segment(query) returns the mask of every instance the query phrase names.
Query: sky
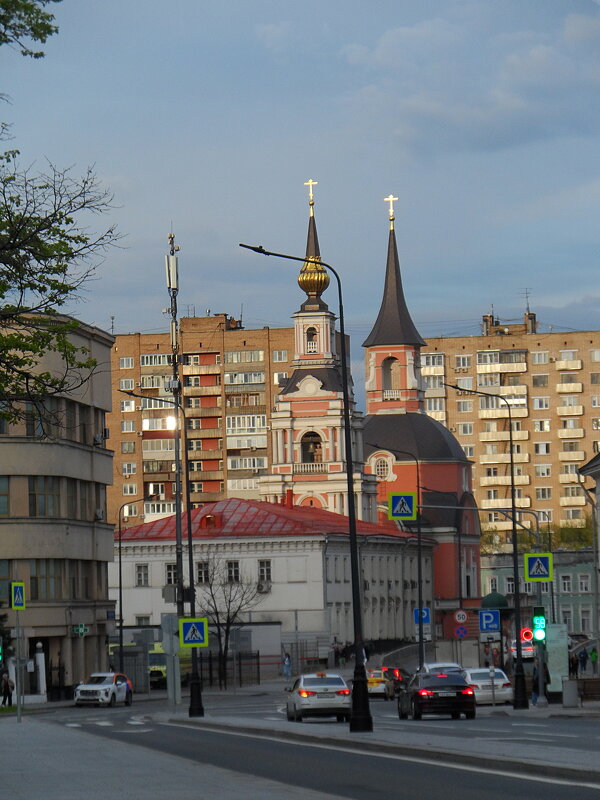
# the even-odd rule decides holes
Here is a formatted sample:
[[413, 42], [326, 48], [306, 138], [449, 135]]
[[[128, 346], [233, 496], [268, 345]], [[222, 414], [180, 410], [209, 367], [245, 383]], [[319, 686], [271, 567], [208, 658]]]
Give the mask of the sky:
[[[342, 278], [346, 324], [356, 369], [363, 359], [361, 345], [377, 316], [382, 294], [389, 224], [386, 196], [395, 195], [396, 230], [406, 301], [422, 337], [478, 334], [482, 315], [492, 312], [504, 322], [521, 320], [528, 303], [544, 331], [599, 329], [600, 149], [600, 5], [592, 0], [314, 0], [231, 0], [227, 3], [186, 0], [65, 0], [52, 7], [60, 32], [47, 41], [43, 60], [26, 59], [9, 47], [0, 48], [0, 90], [11, 97], [1, 108], [24, 166], [43, 169], [46, 161], [81, 174], [90, 164], [115, 198], [111, 214], [88, 221], [94, 230], [115, 223], [124, 238], [103, 258], [80, 301], [67, 309], [86, 322], [116, 333], [167, 330], [164, 261], [171, 229], [179, 246], [179, 310], [182, 315], [228, 312], [249, 327], [289, 326], [304, 297], [296, 283], [297, 265], [239, 249], [240, 241], [299, 256], [305, 253], [308, 213], [307, 180], [315, 179], [315, 211], [322, 258], [336, 267]], [[337, 311], [333, 285], [323, 298]]]

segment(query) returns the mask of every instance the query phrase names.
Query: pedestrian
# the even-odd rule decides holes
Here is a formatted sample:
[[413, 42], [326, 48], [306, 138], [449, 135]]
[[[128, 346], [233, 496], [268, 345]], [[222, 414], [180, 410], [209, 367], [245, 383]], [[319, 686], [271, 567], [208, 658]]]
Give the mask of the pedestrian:
[[593, 646], [590, 652], [589, 657], [592, 667], [592, 671], [594, 678], [597, 674], [598, 656], [598, 652], [596, 646]]
[[[539, 663], [536, 658], [534, 665], [532, 677], [532, 691], [531, 695], [532, 703], [535, 707], [537, 705], [539, 692]], [[544, 676], [542, 685], [543, 695], [547, 698], [547, 686], [551, 681], [547, 664], [544, 662]]]
[[288, 680], [291, 678], [291, 659], [290, 654], [286, 652], [284, 655], [283, 664], [283, 670], [284, 678]]
[[2, 678], [2, 706], [12, 706], [12, 693], [14, 689], [14, 682], [9, 676], [7, 672], [4, 672]]
[[576, 654], [572, 652], [569, 656], [569, 678], [576, 679], [577, 677], [579, 660]]
[[578, 656], [579, 660], [579, 671], [581, 676], [584, 676], [587, 668], [588, 656], [588, 652], [584, 645]]

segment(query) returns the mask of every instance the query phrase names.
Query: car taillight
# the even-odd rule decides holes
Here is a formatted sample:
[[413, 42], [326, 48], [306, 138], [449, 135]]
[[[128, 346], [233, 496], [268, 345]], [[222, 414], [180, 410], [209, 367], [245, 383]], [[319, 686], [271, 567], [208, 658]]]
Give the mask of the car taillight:
[[506, 682], [502, 684], [502, 688], [512, 688], [512, 684], [510, 682]]
[[307, 697], [316, 695], [316, 692], [304, 689], [300, 689], [298, 693], [301, 697], [305, 698]]
[[433, 695], [434, 693], [433, 691], [425, 689], [421, 689], [417, 692], [420, 696], [424, 696]]
[[350, 689], [346, 688], [347, 689], [344, 689], [336, 691], [336, 695], [340, 695], [347, 696], [351, 694]]
[[473, 687], [470, 686], [462, 690], [461, 694], [468, 695], [473, 695], [474, 693]]

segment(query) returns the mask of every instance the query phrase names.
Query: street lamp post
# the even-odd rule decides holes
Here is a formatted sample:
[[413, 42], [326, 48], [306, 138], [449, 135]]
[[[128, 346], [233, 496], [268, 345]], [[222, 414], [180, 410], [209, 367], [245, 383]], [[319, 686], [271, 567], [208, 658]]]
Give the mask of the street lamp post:
[[514, 603], [516, 653], [516, 662], [514, 674], [515, 681], [513, 707], [518, 710], [528, 708], [528, 703], [524, 669], [523, 664], [520, 632], [521, 628], [521, 614], [519, 576], [517, 527], [516, 514], [516, 496], [513, 442], [512, 417], [511, 406], [507, 399], [502, 395], [495, 393], [466, 388], [444, 382], [443, 385], [458, 391], [474, 394], [486, 397], [494, 397], [505, 403], [508, 411], [509, 431], [509, 444], [511, 495], [512, 547], [513, 565]]
[[129, 501], [120, 506], [118, 513], [118, 591], [119, 613], [119, 671], [124, 674], [124, 653], [123, 630], [124, 619], [123, 618], [123, 590], [122, 567], [122, 524], [123, 520], [122, 513], [123, 509], [129, 505]]
[[[343, 301], [341, 279], [335, 268], [320, 260], [319, 265], [330, 270], [336, 279], [338, 290], [339, 318], [341, 343], [340, 348], [343, 403], [344, 433], [348, 503], [349, 544], [350, 552], [354, 634], [355, 640], [355, 664], [352, 693], [352, 713], [350, 723], [350, 732], [366, 732], [373, 730], [373, 722], [369, 707], [366, 672], [364, 661], [364, 649], [360, 589], [360, 577], [357, 538], [353, 472], [352, 441], [350, 422], [350, 404], [348, 386], [346, 341], [345, 336]], [[252, 246], [240, 243], [240, 246], [260, 254], [304, 263], [307, 259], [265, 250], [262, 246]]]

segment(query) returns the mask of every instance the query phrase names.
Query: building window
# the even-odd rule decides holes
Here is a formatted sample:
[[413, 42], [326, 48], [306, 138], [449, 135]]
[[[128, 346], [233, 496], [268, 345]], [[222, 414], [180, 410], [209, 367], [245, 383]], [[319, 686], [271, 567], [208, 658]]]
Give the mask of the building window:
[[561, 577], [561, 593], [571, 593], [572, 589], [572, 576], [569, 574], [563, 574]]
[[549, 355], [548, 351], [532, 351], [530, 354], [532, 364], [544, 364], [548, 363], [549, 359]]
[[423, 367], [436, 366], [443, 366], [444, 360], [443, 354], [426, 353], [421, 355], [421, 364]]
[[123, 476], [129, 475], [136, 474], [137, 470], [136, 462], [124, 462], [122, 465], [122, 472]]
[[240, 570], [239, 561], [235, 560], [227, 561], [227, 579], [229, 583], [240, 583]]
[[445, 408], [445, 402], [443, 398], [425, 398], [425, 408], [426, 412], [443, 412]]
[[124, 378], [119, 380], [119, 389], [127, 391], [134, 389], [134, 380], [129, 378]]
[[544, 500], [551, 499], [552, 493], [552, 489], [549, 487], [540, 487], [535, 490], [537, 500]]
[[550, 443], [546, 442], [540, 442], [534, 444], [534, 453], [537, 455], [546, 455], [550, 453]]
[[146, 627], [150, 625], [150, 617], [149, 615], [145, 615], [139, 616], [136, 615], [135, 619], [135, 623], [137, 627]]
[[595, 372], [597, 373], [591, 373], [590, 376], [590, 383], [594, 385], [596, 385], [600, 384], [600, 373]]
[[135, 420], [121, 420], [121, 433], [128, 433], [135, 432]]
[[535, 477], [551, 477], [551, 464], [541, 464], [539, 465], [535, 465]]
[[494, 364], [499, 363], [500, 357], [499, 351], [481, 351], [477, 353], [477, 363], [481, 365], [488, 364]]
[[564, 452], [577, 452], [581, 446], [579, 441], [563, 441], [562, 450]]
[[152, 354], [145, 354], [140, 356], [140, 363], [142, 367], [146, 366], [169, 365], [172, 363], [172, 358], [171, 354], [166, 354], [154, 353]]
[[145, 587], [149, 586], [149, 568], [148, 564], [136, 564], [135, 571], [136, 569], [136, 587]]
[[559, 357], [561, 361], [572, 361], [577, 359], [577, 350], [560, 350], [559, 353]]
[[473, 377], [458, 377], [456, 380], [456, 384], [459, 388], [464, 390], [468, 390], [472, 389], [473, 385]]
[[559, 402], [562, 407], [572, 407], [580, 405], [581, 400], [578, 395], [560, 395], [559, 398]]
[[278, 386], [284, 381], [288, 378], [288, 372], [274, 372], [273, 375], [273, 382], [275, 386]]
[[550, 397], [533, 397], [532, 400], [532, 406], [534, 410], [542, 410], [550, 408]]
[[62, 562], [58, 559], [32, 559], [30, 562], [30, 575], [29, 598], [36, 601], [45, 601], [62, 599]]
[[123, 519], [128, 519], [126, 518], [137, 516], [137, 504], [130, 504], [123, 507], [122, 513], [123, 515]]
[[465, 454], [466, 458], [473, 458], [474, 456], [474, 446], [472, 445], [464, 445], [462, 449]]
[[545, 522], [551, 522], [553, 519], [553, 515], [552, 510], [548, 509], [540, 509], [540, 519]]
[[562, 426], [561, 424], [562, 429], [571, 429], [571, 430], [579, 428], [580, 423], [578, 418], [563, 418], [562, 421]]
[[135, 452], [135, 441], [121, 441], [121, 454], [130, 454]]
[[129, 495], [137, 495], [137, 483], [122, 483], [122, 494], [126, 496]]
[[130, 369], [134, 367], [134, 361], [133, 357], [121, 357], [119, 360], [119, 369]]
[[578, 465], [575, 463], [564, 463], [561, 468], [561, 473], [569, 475], [577, 475], [578, 469]]
[[514, 578], [511, 576], [509, 576], [505, 578], [505, 593], [508, 594], [514, 594]]
[[576, 485], [574, 486], [566, 486], [564, 489], [563, 496], [568, 497], [578, 497], [583, 495], [583, 491], [581, 486]]
[[9, 516], [10, 511], [9, 496], [9, 476], [0, 476], [0, 516]]
[[271, 582], [272, 578], [271, 560], [259, 560], [258, 565], [258, 578], [259, 582]]
[[473, 400], [461, 400], [457, 402], [457, 413], [472, 413], [473, 409]]
[[29, 479], [29, 516], [34, 517], [58, 517], [60, 514], [60, 485], [58, 477], [48, 476], [31, 476]]
[[477, 383], [478, 387], [492, 387], [500, 385], [500, 373], [490, 373], [486, 374], [481, 374], [477, 376]]
[[548, 386], [548, 374], [540, 374], [532, 376], [532, 386], [537, 387], [543, 387]]
[[578, 578], [579, 582], [579, 592], [584, 593], [590, 593], [590, 574], [580, 574]]
[[572, 623], [572, 608], [562, 607], [561, 612], [562, 623], [567, 627], [567, 632], [573, 632]]
[[457, 355], [455, 358], [455, 365], [457, 369], [466, 369], [470, 368], [471, 364], [472, 356], [470, 355]]
[[177, 585], [177, 569], [175, 563], [169, 563], [165, 565], [165, 571], [166, 585]]
[[473, 423], [469, 422], [464, 423], [459, 423], [457, 427], [458, 427], [458, 431], [459, 435], [473, 435]]
[[122, 400], [120, 403], [120, 409], [122, 413], [135, 411], [135, 402], [132, 398], [131, 400]]
[[224, 372], [224, 383], [228, 385], [264, 383], [265, 379], [265, 375], [264, 371], [259, 371], [255, 372]]
[[388, 476], [389, 471], [389, 467], [388, 462], [385, 458], [380, 458], [376, 460], [375, 465], [374, 471], [376, 476], [381, 480], [386, 480]]
[[567, 508], [565, 511], [565, 519], [570, 521], [575, 520], [579, 520], [583, 518], [582, 511], [580, 508], [571, 509]]
[[489, 588], [489, 593], [496, 592], [497, 592], [498, 588], [498, 579], [495, 577], [490, 577], [488, 586]]
[[199, 584], [207, 584], [210, 582], [209, 565], [209, 561], [202, 561], [197, 563], [196, 578], [196, 582]]
[[422, 379], [423, 389], [427, 390], [443, 388], [443, 376], [437, 376], [424, 376]]
[[274, 350], [272, 353], [272, 360], [275, 362], [284, 362], [288, 360], [288, 350]]
[[236, 363], [248, 363], [264, 361], [264, 350], [245, 350], [243, 351], [233, 351], [225, 352], [223, 360], [225, 364]]
[[591, 406], [594, 407], [600, 407], [600, 395], [592, 395], [591, 398]]
[[550, 432], [550, 419], [539, 419], [533, 421], [533, 426], [534, 432]]

